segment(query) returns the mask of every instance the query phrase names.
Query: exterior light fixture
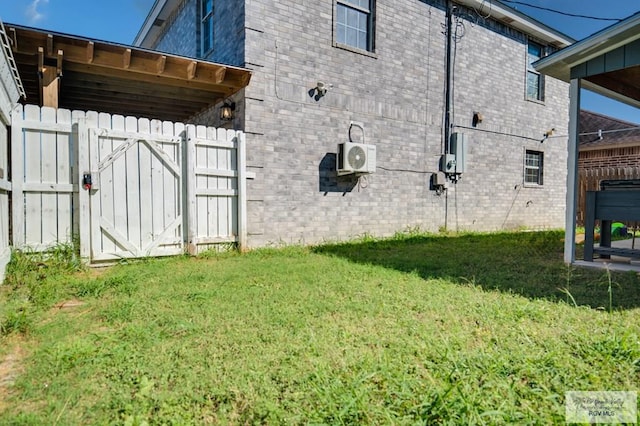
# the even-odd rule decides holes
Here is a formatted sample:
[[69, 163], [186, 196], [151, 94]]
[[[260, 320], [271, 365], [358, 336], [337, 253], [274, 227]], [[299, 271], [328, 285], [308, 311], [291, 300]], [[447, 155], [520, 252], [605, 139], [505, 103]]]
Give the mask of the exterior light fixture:
[[220, 109], [220, 119], [224, 121], [230, 121], [234, 119], [235, 115], [234, 113], [235, 109], [235, 104], [234, 102], [228, 103], [230, 102], [225, 101], [223, 105]]
[[330, 85], [328, 85], [321, 81], [318, 81], [317, 83], [316, 90], [319, 97], [325, 96], [328, 90], [329, 86]]
[[472, 121], [473, 127], [477, 127], [478, 124], [482, 123], [482, 122], [484, 118], [483, 114], [480, 112], [474, 112]]
[[544, 133], [543, 138], [540, 142], [542, 143], [549, 138], [552, 137], [556, 129], [555, 128], [551, 128]]

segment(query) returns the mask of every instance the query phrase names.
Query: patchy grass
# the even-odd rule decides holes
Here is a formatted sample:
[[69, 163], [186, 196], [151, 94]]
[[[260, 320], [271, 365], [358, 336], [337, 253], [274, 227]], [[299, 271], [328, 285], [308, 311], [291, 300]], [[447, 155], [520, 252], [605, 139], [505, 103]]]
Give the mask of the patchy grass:
[[564, 423], [564, 393], [573, 390], [637, 390], [640, 379], [640, 289], [637, 275], [567, 269], [562, 263], [562, 233], [538, 233], [443, 236], [403, 234], [387, 241], [368, 238], [345, 244], [258, 250], [245, 255], [225, 253], [203, 257], [154, 260], [114, 267], [98, 275], [59, 267], [38, 278], [38, 286], [11, 269], [8, 284], [1, 288], [2, 304], [24, 303], [24, 324], [9, 318], [16, 309], [0, 311], [3, 330], [1, 357], [14, 359], [11, 385], [0, 390], [0, 424], [216, 424], [220, 423], [433, 424]]

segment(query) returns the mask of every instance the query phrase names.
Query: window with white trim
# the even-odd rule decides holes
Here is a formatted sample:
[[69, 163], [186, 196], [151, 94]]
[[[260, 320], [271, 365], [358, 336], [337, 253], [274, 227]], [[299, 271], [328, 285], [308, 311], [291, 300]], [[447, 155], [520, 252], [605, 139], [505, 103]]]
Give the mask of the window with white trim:
[[527, 99], [539, 101], [544, 101], [544, 76], [538, 72], [533, 68], [532, 64], [544, 56], [544, 48], [542, 45], [529, 41], [527, 48], [528, 49], [527, 56], [527, 66], [526, 89], [526, 93]]
[[213, 48], [213, 38], [214, 34], [213, 23], [213, 0], [200, 0], [201, 7], [200, 10], [201, 14], [200, 33], [200, 37], [201, 41], [200, 46], [200, 52], [203, 57]]
[[543, 185], [543, 152], [530, 150], [526, 150], [525, 154], [524, 175], [524, 183], [532, 185]]
[[374, 52], [373, 25], [374, 21], [373, 12], [373, 8], [375, 0], [336, 0], [336, 43], [347, 46], [371, 52]]

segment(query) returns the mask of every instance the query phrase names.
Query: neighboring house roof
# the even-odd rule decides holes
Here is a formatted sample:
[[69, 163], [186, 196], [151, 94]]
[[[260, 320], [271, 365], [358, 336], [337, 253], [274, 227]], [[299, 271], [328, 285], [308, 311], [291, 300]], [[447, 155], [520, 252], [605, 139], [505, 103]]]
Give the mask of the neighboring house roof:
[[612, 117], [589, 111], [581, 110], [580, 112], [579, 147], [580, 151], [587, 151], [614, 148], [634, 146], [640, 145], [640, 124], [633, 123], [617, 119]]
[[[505, 24], [557, 47], [562, 48], [576, 42], [572, 38], [498, 1], [474, 0], [454, 0], [454, 2], [477, 10], [482, 10], [483, 16], [490, 17]], [[156, 0], [133, 42], [135, 46], [150, 47], [160, 34], [162, 26], [174, 10], [183, 0]]]
[[576, 43], [534, 63], [534, 67], [540, 72], [564, 81], [568, 82], [572, 79], [580, 78], [584, 87], [609, 97], [640, 108], [640, 12], [631, 16]]
[[61, 108], [100, 111], [115, 114], [138, 116], [173, 121], [184, 121], [205, 109], [215, 105], [248, 85], [251, 75], [249, 70], [120, 44], [14, 25], [6, 24], [7, 32], [13, 54], [26, 91], [26, 103], [43, 104], [42, 72], [55, 67], [61, 80], [57, 106]]

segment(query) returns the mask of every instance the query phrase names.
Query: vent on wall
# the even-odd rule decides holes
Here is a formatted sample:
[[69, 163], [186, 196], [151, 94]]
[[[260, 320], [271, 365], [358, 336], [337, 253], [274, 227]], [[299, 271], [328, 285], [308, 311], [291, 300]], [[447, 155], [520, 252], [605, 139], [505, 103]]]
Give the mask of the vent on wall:
[[375, 145], [364, 144], [348, 142], [338, 143], [337, 170], [337, 175], [343, 175], [357, 173], [374, 173], [376, 168], [376, 149]]

